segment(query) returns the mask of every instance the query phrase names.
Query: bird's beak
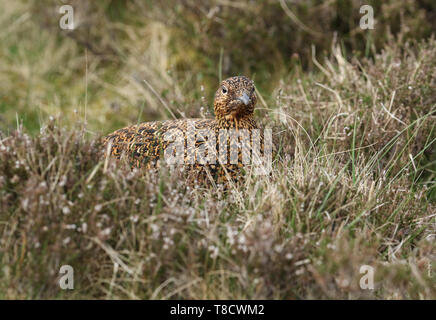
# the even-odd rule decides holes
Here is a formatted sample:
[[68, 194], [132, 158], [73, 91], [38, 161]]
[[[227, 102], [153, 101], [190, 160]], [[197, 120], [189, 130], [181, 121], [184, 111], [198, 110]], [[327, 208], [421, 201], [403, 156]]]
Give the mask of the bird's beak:
[[242, 101], [245, 105], [248, 105], [250, 101], [250, 99], [249, 95], [245, 92], [240, 96], [239, 95], [238, 100]]

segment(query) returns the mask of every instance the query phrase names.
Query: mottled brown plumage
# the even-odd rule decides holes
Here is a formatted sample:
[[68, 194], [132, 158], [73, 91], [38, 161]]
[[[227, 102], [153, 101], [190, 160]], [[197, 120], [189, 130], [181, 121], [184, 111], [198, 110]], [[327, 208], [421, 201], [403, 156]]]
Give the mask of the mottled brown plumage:
[[[152, 167], [158, 165], [164, 151], [170, 143], [163, 139], [163, 135], [173, 129], [178, 129], [177, 134], [185, 134], [192, 128], [196, 134], [201, 129], [212, 130], [217, 137], [220, 129], [256, 129], [257, 125], [253, 117], [254, 108], [257, 100], [253, 81], [243, 76], [238, 76], [223, 80], [215, 95], [214, 104], [215, 119], [187, 119], [147, 122], [117, 130], [104, 138], [104, 144], [111, 155], [119, 159], [124, 153], [135, 167]], [[217, 182], [226, 180], [226, 176], [234, 176], [238, 175], [240, 164], [214, 164], [202, 165], [198, 163], [193, 164], [186, 160], [186, 165], [190, 171], [200, 172], [205, 176], [205, 168]], [[189, 148], [185, 138], [185, 158], [195, 157]], [[205, 142], [195, 141], [196, 146]]]

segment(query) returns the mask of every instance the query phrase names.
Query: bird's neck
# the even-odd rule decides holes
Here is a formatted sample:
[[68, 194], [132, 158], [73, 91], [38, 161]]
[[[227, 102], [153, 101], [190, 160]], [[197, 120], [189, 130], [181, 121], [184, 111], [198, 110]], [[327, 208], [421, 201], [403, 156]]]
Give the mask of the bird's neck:
[[229, 118], [223, 117], [219, 117], [217, 120], [219, 129], [227, 129], [232, 128], [239, 129], [253, 129], [257, 128], [257, 124], [252, 115], [244, 115], [246, 116], [236, 118], [236, 117]]

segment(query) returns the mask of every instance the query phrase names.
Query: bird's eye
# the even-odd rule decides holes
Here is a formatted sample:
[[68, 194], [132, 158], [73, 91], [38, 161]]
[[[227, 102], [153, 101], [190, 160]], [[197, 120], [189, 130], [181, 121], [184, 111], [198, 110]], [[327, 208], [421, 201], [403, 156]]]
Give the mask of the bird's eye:
[[222, 87], [222, 92], [223, 94], [227, 94], [228, 90], [226, 87]]

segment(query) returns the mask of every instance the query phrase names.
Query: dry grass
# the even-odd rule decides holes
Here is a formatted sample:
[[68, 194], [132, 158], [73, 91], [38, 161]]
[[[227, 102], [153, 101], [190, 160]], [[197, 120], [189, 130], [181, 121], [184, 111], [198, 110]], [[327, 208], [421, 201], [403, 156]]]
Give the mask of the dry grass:
[[[0, 299], [24, 298], [205, 299], [295, 299], [322, 298], [435, 299], [436, 225], [436, 43], [434, 39], [407, 41], [401, 37], [389, 37], [371, 57], [349, 56], [334, 42], [328, 54], [309, 61], [315, 67], [311, 72], [302, 67], [307, 64], [294, 56], [288, 72], [275, 76], [271, 96], [259, 87], [258, 117], [263, 126], [272, 128], [277, 151], [271, 176], [255, 177], [248, 175], [246, 181], [225, 192], [222, 187], [201, 185], [193, 189], [180, 182], [181, 174], [165, 168], [156, 172], [131, 171], [126, 165], [102, 161], [99, 134], [126, 123], [168, 117], [161, 99], [181, 115], [197, 115], [208, 94], [198, 89], [188, 94], [186, 90], [203, 82], [190, 73], [183, 82], [177, 74], [165, 73], [174, 59], [172, 34], [159, 22], [136, 26], [118, 25], [124, 37], [130, 38], [116, 47], [121, 51], [104, 57], [88, 49], [86, 55], [76, 40], [62, 41], [45, 29], [35, 29], [32, 20], [24, 14], [21, 24], [10, 24], [11, 18], [30, 9], [29, 4], [20, 2], [15, 6], [0, 8], [0, 25], [11, 25], [15, 39], [2, 34], [1, 77], [0, 88], [9, 95], [2, 100], [2, 130], [0, 134]], [[75, 290], [59, 290], [59, 267], [66, 264], [74, 266]], [[359, 286], [361, 265], [375, 267], [376, 290], [362, 290]], [[102, 42], [96, 48], [111, 47], [111, 42]], [[33, 114], [37, 121], [31, 121], [23, 114]], [[41, 40], [38, 48], [34, 46], [36, 36]], [[17, 112], [19, 125], [13, 125]]]

